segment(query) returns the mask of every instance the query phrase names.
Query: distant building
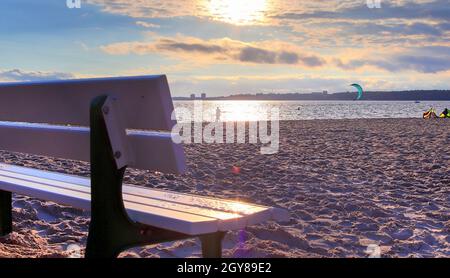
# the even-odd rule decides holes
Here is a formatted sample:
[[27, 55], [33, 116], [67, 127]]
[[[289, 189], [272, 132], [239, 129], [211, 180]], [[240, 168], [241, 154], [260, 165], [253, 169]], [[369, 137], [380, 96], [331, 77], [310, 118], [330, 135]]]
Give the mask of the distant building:
[[328, 91], [326, 90], [324, 90], [323, 93], [323, 95], [328, 95]]
[[191, 94], [190, 97], [191, 100], [195, 100], [196, 97], [195, 94]]
[[206, 94], [204, 93], [201, 94], [201, 98], [202, 100], [206, 99]]

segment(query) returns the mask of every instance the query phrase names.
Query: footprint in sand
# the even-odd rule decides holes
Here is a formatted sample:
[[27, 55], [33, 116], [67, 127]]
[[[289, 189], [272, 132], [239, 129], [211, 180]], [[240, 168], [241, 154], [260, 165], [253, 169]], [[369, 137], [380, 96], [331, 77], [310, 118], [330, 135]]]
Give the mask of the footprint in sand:
[[400, 240], [404, 240], [409, 239], [412, 235], [413, 237], [413, 231], [410, 229], [401, 229], [401, 230], [391, 233], [390, 236], [394, 239]]

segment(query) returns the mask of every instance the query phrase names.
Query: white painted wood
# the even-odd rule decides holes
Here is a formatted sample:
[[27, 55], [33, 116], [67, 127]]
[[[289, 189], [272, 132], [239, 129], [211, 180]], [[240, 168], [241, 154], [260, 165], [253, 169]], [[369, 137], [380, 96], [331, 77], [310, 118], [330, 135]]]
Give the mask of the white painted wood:
[[[90, 161], [90, 143], [89, 128], [83, 127], [60, 126], [50, 125], [7, 122], [0, 122], [0, 149], [15, 152], [34, 154], [75, 160]], [[127, 135], [128, 143], [132, 150], [133, 156], [131, 167], [148, 170], [152, 170], [171, 173], [182, 173], [185, 169], [185, 159], [183, 150], [181, 145], [173, 143], [171, 137], [170, 133], [144, 131], [128, 130]]]
[[[279, 209], [214, 198], [198, 196], [167, 191], [150, 189], [124, 184], [123, 189], [125, 205], [132, 219], [147, 224], [193, 235], [218, 231], [223, 231], [241, 229], [247, 226], [269, 220], [285, 220], [287, 212]], [[60, 203], [86, 210], [90, 210], [90, 180], [87, 178], [4, 164], [0, 164], [0, 189]], [[171, 222], [175, 214], [175, 219]], [[280, 215], [285, 218], [280, 219]]]
[[[253, 214], [264, 212], [266, 220], [272, 218], [272, 214], [267, 212], [272, 210], [272, 208], [264, 206], [246, 203], [235, 200], [227, 200], [223, 199], [176, 192], [164, 190], [152, 189], [128, 184], [123, 186], [123, 193], [139, 196], [147, 196], [150, 198], [182, 204], [193, 205], [219, 211], [226, 211], [232, 213], [237, 213], [243, 215], [255, 215]], [[0, 163], [0, 170], [27, 175], [44, 179], [71, 183], [86, 187], [90, 187], [90, 181], [88, 178], [65, 174], [57, 173], [29, 168]], [[281, 219], [273, 218], [273, 220], [279, 220]]]
[[105, 102], [102, 107], [102, 113], [106, 127], [109, 139], [116, 164], [116, 166], [118, 169], [122, 168], [127, 165], [132, 166], [134, 163], [134, 151], [127, 140], [127, 136], [125, 127], [123, 123], [123, 119], [120, 107], [117, 102], [119, 101], [111, 97], [107, 97]]
[[174, 109], [167, 80], [165, 75], [154, 76], [125, 77], [37, 82], [13, 83], [0, 83], [0, 121], [30, 122], [37, 123], [58, 124], [63, 125], [68, 124], [80, 126], [89, 126], [89, 112], [90, 104], [93, 98], [100, 95], [107, 95], [117, 98], [120, 102], [124, 117], [125, 128], [134, 129], [164, 130], [170, 131], [175, 123], [170, 117]]
[[[129, 202], [124, 202], [130, 217], [134, 220], [143, 223], [159, 227], [192, 235], [214, 232], [218, 230], [218, 220], [214, 218], [210, 218], [192, 214], [162, 208], [146, 206], [141, 204]], [[63, 189], [39, 183], [2, 176], [0, 178], [0, 189], [38, 198], [55, 202], [73, 207], [87, 210], [90, 209], [90, 194], [72, 190]]]
[[[146, 195], [135, 195], [124, 192], [123, 195], [123, 200], [155, 207], [165, 208], [178, 211], [224, 220], [237, 219], [242, 218], [242, 214], [233, 213], [195, 206], [195, 204], [182, 204], [164, 201], [152, 198]], [[16, 172], [11, 172], [0, 170], [0, 181], [2, 177], [8, 177], [42, 184], [52, 186], [56, 188], [71, 190], [83, 193], [90, 194], [90, 187], [71, 183], [63, 181], [59, 181], [33, 176], [31, 176]]]

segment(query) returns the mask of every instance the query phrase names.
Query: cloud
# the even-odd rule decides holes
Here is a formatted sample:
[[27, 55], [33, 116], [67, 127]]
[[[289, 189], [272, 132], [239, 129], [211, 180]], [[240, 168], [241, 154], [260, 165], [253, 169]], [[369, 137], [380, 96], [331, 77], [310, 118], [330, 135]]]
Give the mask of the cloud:
[[[279, 20], [296, 20], [303, 21], [313, 19], [322, 19], [333, 20], [337, 19], [352, 20], [406, 19], [433, 19], [447, 21], [450, 19], [450, 7], [447, 0], [398, 0], [382, 1], [382, 5], [380, 9], [373, 9], [369, 8], [365, 0], [348, 0], [344, 1], [340, 0], [319, 1], [313, 0], [296, 1], [286, 0], [267, 0], [259, 12], [266, 19], [261, 23], [270, 24], [280, 24]], [[155, 0], [142, 0], [138, 1], [120, 0], [87, 0], [87, 3], [99, 6], [105, 12], [124, 15], [136, 18], [164, 18], [192, 16], [204, 19], [212, 19], [226, 21], [228, 14], [222, 14], [217, 9], [217, 5], [214, 0], [167, 0], [163, 1]], [[220, 7], [226, 9], [227, 5], [221, 3]]]
[[[114, 55], [136, 54], [140, 55], [151, 54], [164, 54], [169, 56], [178, 55], [185, 59], [189, 59], [198, 61], [202, 60], [217, 63], [217, 61], [238, 63], [299, 65], [306, 67], [318, 67], [322, 66], [326, 63], [324, 59], [317, 55], [308, 53], [301, 49], [297, 46], [277, 41], [269, 41], [254, 43], [250, 43], [233, 40], [226, 38], [211, 40], [202, 40], [197, 38], [187, 37], [167, 38], [163, 37], [151, 42], [124, 42], [101, 46], [101, 50], [109, 54]], [[271, 47], [264, 48], [258, 45], [267, 45]]]
[[312, 67], [324, 65], [325, 63], [325, 61], [317, 56], [306, 56], [302, 58], [303, 63]]
[[[190, 37], [177, 36], [173, 38], [160, 37], [150, 42], [124, 42], [107, 45], [100, 47], [105, 52], [112, 55], [125, 55], [129, 54], [146, 55], [152, 54], [163, 55], [172, 58], [177, 58], [183, 61], [194, 61], [198, 64], [208, 64], [227, 63], [244, 65], [249, 64], [284, 65], [299, 66], [305, 68], [318, 68], [330, 64], [329, 70], [334, 63], [336, 69], [351, 71], [367, 66], [391, 72], [408, 71], [414, 71], [422, 73], [435, 73], [450, 70], [450, 56], [447, 47], [443, 46], [409, 49], [399, 47], [395, 48], [387, 47], [374, 50], [367, 48], [358, 52], [352, 48], [343, 53], [338, 52], [334, 56], [324, 56], [307, 52], [295, 45], [279, 41], [250, 42], [250, 43], [233, 40], [227, 38], [206, 40]], [[377, 60], [369, 57], [379, 57]], [[350, 55], [353, 57], [344, 57]]]
[[279, 76], [272, 75], [268, 76], [242, 76], [230, 78], [226, 78], [218, 76], [198, 77], [176, 80], [172, 80], [171, 85], [171, 90], [175, 96], [187, 96], [189, 92], [206, 92], [210, 95], [224, 95], [246, 93], [300, 93], [309, 93], [318, 90], [328, 90], [332, 91], [339, 90], [343, 90], [348, 87], [349, 81], [344, 78], [323, 78], [315, 76]]
[[[162, 1], [156, 0], [141, 0], [137, 1], [123, 0], [86, 0], [87, 4], [92, 4], [100, 6], [104, 12], [125, 15], [136, 18], [147, 18], [164, 17], [183, 16], [192, 15], [192, 11], [198, 11], [200, 7], [196, 0], [187, 0], [183, 1], [171, 0]], [[202, 2], [206, 3], [206, 1], [201, 0], [198, 2]]]
[[444, 57], [439, 57], [419, 56], [403, 55], [396, 58], [397, 63], [398, 61], [398, 65], [420, 72], [427, 73], [435, 73], [450, 70], [450, 56]]
[[357, 24], [353, 22], [333, 22], [335, 23], [321, 24], [322, 27], [326, 26], [336, 28], [340, 28], [340, 31], [335, 35], [342, 36], [348, 36], [348, 32], [353, 35], [374, 36], [381, 36], [382, 39], [391, 38], [400, 38], [403, 36], [414, 36], [418, 35], [439, 36], [446, 32], [445, 25], [433, 23], [415, 22], [411, 23], [407, 22], [391, 22], [387, 23], [367, 22], [361, 22]]
[[373, 66], [391, 72], [396, 72], [410, 70], [422, 73], [436, 73], [450, 70], [450, 56], [427, 56], [405, 55], [399, 55], [397, 56], [391, 56], [386, 59], [381, 59], [377, 60], [369, 59], [366, 60], [360, 59], [351, 60], [345, 63], [338, 59], [335, 60], [336, 65], [340, 68], [347, 70], [353, 70], [365, 66]]
[[[262, 19], [252, 23], [256, 25], [277, 28], [277, 33], [290, 36], [289, 42], [316, 47], [345, 47], [357, 44], [388, 45], [423, 45], [431, 41], [447, 42], [450, 35], [450, 7], [447, 0], [398, 0], [382, 1], [381, 9], [369, 8], [365, 0], [336, 0], [322, 1], [310, 0], [300, 1], [278, 0], [266, 0], [262, 11], [258, 12]], [[143, 27], [148, 19], [162, 19], [163, 25], [172, 20], [195, 19], [200, 20], [201, 24], [209, 25], [214, 21], [225, 22], [230, 30], [227, 36], [234, 36], [236, 26], [229, 22], [230, 12], [225, 1], [219, 5], [220, 9], [214, 3], [220, 0], [186, 0], [182, 1], [172, 0], [161, 1], [153, 0], [130, 1], [126, 0], [88, 0], [88, 3], [99, 6], [105, 12], [124, 15], [137, 19]], [[193, 36], [193, 31], [188, 34]], [[251, 28], [256, 26], [245, 26]]]
[[281, 51], [277, 52], [254, 47], [246, 47], [240, 50], [239, 57], [239, 61], [244, 62], [248, 62], [264, 64], [285, 64], [294, 65], [300, 63], [309, 67], [317, 67], [321, 66], [325, 64], [325, 60], [317, 56], [312, 55], [308, 56], [302, 56], [298, 53], [286, 51]]
[[[296, 53], [292, 52], [282, 51], [279, 55], [278, 59], [283, 63], [290, 64], [294, 64], [298, 63], [299, 59], [299, 57]], [[306, 64], [308, 64], [312, 61], [307, 60], [308, 63]], [[307, 59], [307, 57], [304, 58]]]
[[253, 47], [246, 47], [242, 49], [241, 48], [238, 59], [243, 62], [248, 62], [266, 64], [275, 64], [277, 61], [277, 53], [259, 48]]
[[[267, 17], [282, 19], [293, 19], [297, 20], [313, 18], [325, 18], [370, 19], [403, 18], [427, 18], [450, 19], [450, 8], [447, 0], [398, 0], [382, 1], [382, 5], [380, 9], [370, 9], [366, 1], [356, 0], [348, 0], [344, 1], [340, 0], [319, 1], [313, 0], [295, 1], [287, 0], [279, 0], [275, 1], [266, 1], [264, 8], [260, 8], [260, 13]], [[208, 18], [214, 16], [220, 16], [220, 12], [217, 11], [217, 5], [211, 4], [211, 0], [168, 0], [164, 1], [154, 0], [142, 0], [138, 1], [120, 0], [87, 0], [87, 3], [100, 6], [106, 12], [125, 15], [137, 18], [153, 18], [193, 16]], [[226, 8], [226, 3], [222, 5]]]
[[159, 28], [162, 26], [155, 24], [144, 21], [136, 21], [136, 25], [146, 28]]
[[53, 72], [31, 71], [24, 71], [17, 69], [13, 69], [11, 70], [6, 70], [0, 71], [0, 80], [9, 82], [12, 81], [38, 81], [51, 80], [66, 79], [70, 79], [75, 77], [74, 75], [69, 73]]
[[349, 5], [338, 8], [319, 9], [308, 12], [294, 12], [290, 11], [275, 15], [274, 18], [279, 19], [297, 20], [318, 19], [336, 19], [359, 20], [399, 19], [409, 19], [414, 18], [446, 20], [450, 20], [450, 7], [448, 4], [448, 0], [437, 0], [433, 1], [395, 1], [398, 3], [392, 2], [382, 1], [382, 7], [378, 9], [376, 8], [369, 9], [363, 1], [348, 1], [350, 2], [354, 2]]
[[197, 42], [199, 43], [191, 42], [178, 42], [171, 39], [162, 39], [157, 43], [156, 48], [160, 50], [177, 51], [192, 52], [196, 52], [208, 54], [215, 53], [222, 53], [227, 50], [223, 47], [212, 43], [204, 42]]

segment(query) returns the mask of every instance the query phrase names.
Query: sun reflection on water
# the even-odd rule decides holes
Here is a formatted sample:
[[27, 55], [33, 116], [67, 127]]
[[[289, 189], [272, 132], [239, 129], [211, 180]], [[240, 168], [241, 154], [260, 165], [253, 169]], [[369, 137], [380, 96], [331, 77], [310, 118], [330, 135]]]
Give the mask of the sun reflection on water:
[[[203, 122], [214, 122], [217, 118], [217, 109], [220, 109], [220, 117], [219, 121], [224, 121], [226, 122], [231, 121], [235, 122], [271, 120], [277, 119], [276, 114], [272, 114], [273, 110], [271, 109], [279, 108], [276, 102], [268, 101], [200, 101], [196, 102], [190, 101], [177, 101], [175, 103], [177, 116], [177, 120], [180, 122], [198, 121], [200, 116]], [[200, 112], [202, 115], [195, 115]]]
[[204, 110], [206, 112], [204, 116], [207, 118], [213, 118], [215, 115], [215, 108], [210, 107], [215, 104], [221, 111], [221, 121], [258, 121], [262, 119], [269, 119], [270, 110], [271, 106], [269, 102], [253, 101], [220, 101], [222, 102], [212, 103], [207, 106], [211, 106]]
[[238, 103], [234, 102], [223, 102], [219, 107], [222, 112], [222, 120], [227, 121], [256, 121], [260, 119], [262, 113], [267, 113], [267, 108], [255, 101], [242, 101]]

